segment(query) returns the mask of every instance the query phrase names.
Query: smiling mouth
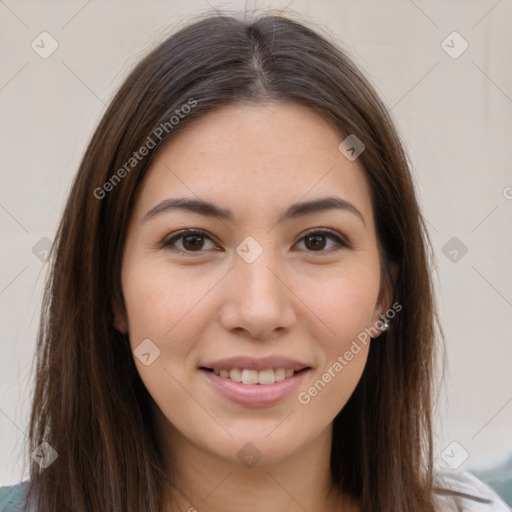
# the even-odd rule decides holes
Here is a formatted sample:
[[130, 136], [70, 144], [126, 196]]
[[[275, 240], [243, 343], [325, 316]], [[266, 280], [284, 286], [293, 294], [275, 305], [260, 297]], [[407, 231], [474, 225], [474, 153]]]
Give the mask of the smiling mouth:
[[237, 368], [228, 369], [206, 368], [203, 367], [202, 369], [224, 378], [229, 379], [235, 382], [250, 385], [258, 384], [267, 385], [282, 381], [294, 376], [294, 375], [310, 369], [309, 367], [296, 371], [292, 369], [276, 368], [260, 370]]

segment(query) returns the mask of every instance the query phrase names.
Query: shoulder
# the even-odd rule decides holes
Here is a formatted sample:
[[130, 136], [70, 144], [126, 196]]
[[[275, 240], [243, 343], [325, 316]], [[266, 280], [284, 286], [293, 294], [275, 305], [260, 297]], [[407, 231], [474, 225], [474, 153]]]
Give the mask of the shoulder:
[[23, 501], [29, 486], [30, 482], [25, 481], [14, 485], [0, 487], [0, 512], [22, 512]]
[[462, 471], [449, 471], [441, 472], [436, 475], [435, 488], [436, 486], [436, 498], [440, 511], [489, 512], [511, 512], [511, 508], [488, 486], [471, 473], [467, 471]]

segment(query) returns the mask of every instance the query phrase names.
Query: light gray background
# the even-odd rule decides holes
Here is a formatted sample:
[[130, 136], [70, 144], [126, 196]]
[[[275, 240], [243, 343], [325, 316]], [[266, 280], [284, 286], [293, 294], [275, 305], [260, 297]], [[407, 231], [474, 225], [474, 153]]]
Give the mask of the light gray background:
[[[368, 76], [391, 109], [410, 154], [418, 190], [437, 258], [438, 294], [441, 318], [447, 341], [447, 372], [438, 407], [436, 457], [440, 465], [446, 464], [441, 454], [453, 440], [460, 444], [447, 450], [452, 460], [467, 457], [462, 469], [484, 468], [502, 461], [511, 451], [512, 388], [511, 363], [512, 300], [511, 235], [512, 200], [511, 149], [512, 107], [512, 1], [332, 1], [294, 0], [289, 7], [299, 14], [328, 28]], [[0, 69], [1, 151], [0, 225], [2, 241], [0, 281], [0, 401], [0, 484], [15, 483], [24, 476], [20, 455], [27, 423], [31, 388], [30, 374], [44, 274], [44, 236], [52, 240], [71, 183], [88, 140], [115, 89], [137, 59], [169, 33], [184, 25], [187, 16], [211, 9], [206, 1], [93, 1], [39, 2], [0, 0], [1, 65]], [[470, 44], [467, 50], [455, 60], [446, 53], [440, 43], [455, 30]], [[58, 42], [58, 48], [47, 60], [40, 57], [30, 45], [45, 30]], [[245, 9], [284, 8], [288, 2], [210, 2], [216, 8]], [[451, 262], [442, 249], [452, 237], [457, 237], [469, 250], [458, 262]], [[462, 47], [452, 38], [446, 42], [455, 52]], [[39, 259], [32, 251], [40, 246]]]

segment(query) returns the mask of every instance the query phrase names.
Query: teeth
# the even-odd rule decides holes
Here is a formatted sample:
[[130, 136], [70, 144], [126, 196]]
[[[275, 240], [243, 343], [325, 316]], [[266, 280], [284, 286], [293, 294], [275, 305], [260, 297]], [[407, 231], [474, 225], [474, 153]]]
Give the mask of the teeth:
[[240, 369], [231, 369], [229, 373], [229, 378], [237, 382], [241, 382], [242, 380], [242, 373]]
[[261, 384], [263, 385], [281, 381], [294, 375], [294, 370], [281, 368], [261, 370], [261, 371], [249, 369], [242, 369], [236, 368], [231, 370], [215, 369], [213, 370], [214, 374], [225, 378], [229, 378], [234, 381], [245, 384]]
[[274, 381], [276, 382], [284, 380], [286, 376], [286, 370], [284, 369], [275, 369], [274, 372]]
[[241, 379], [242, 383], [247, 384], [257, 384], [258, 382], [258, 374], [259, 372], [255, 370], [251, 370], [244, 369], [241, 373]]
[[268, 370], [258, 371], [258, 380], [259, 384], [273, 384], [274, 382], [274, 371], [272, 369]]

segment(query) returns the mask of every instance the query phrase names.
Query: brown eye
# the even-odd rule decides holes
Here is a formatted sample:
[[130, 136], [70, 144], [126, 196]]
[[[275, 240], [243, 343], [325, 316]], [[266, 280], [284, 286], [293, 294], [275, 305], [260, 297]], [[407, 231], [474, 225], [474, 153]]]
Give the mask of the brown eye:
[[320, 250], [324, 248], [326, 243], [325, 239], [325, 235], [319, 234], [313, 234], [306, 237], [305, 236], [306, 246], [307, 248], [313, 250]]
[[201, 235], [187, 235], [189, 236], [182, 237], [183, 242], [182, 243], [183, 247], [187, 250], [193, 251], [199, 249], [201, 249], [204, 244], [204, 237]]
[[214, 245], [210, 237], [207, 236], [206, 233], [200, 230], [182, 230], [166, 240], [165, 239], [161, 246], [177, 252], [188, 253], [199, 253], [204, 252], [204, 248], [206, 241], [210, 241]]
[[[208, 235], [203, 230], [182, 230], [162, 242], [161, 246], [173, 251], [178, 252], [191, 254], [204, 252], [209, 249], [215, 249], [216, 245]], [[301, 244], [303, 241], [307, 252], [316, 252], [321, 253], [337, 251], [342, 247], [349, 248], [351, 247], [347, 241], [335, 232], [324, 230], [318, 230], [309, 233], [300, 240]], [[213, 247], [204, 247], [209, 241]]]
[[[342, 238], [337, 233], [325, 230], [317, 230], [309, 233], [300, 240], [304, 242], [307, 252], [330, 252], [338, 250], [342, 247], [350, 248], [350, 244]], [[330, 247], [326, 248], [329, 239], [334, 242]]]

